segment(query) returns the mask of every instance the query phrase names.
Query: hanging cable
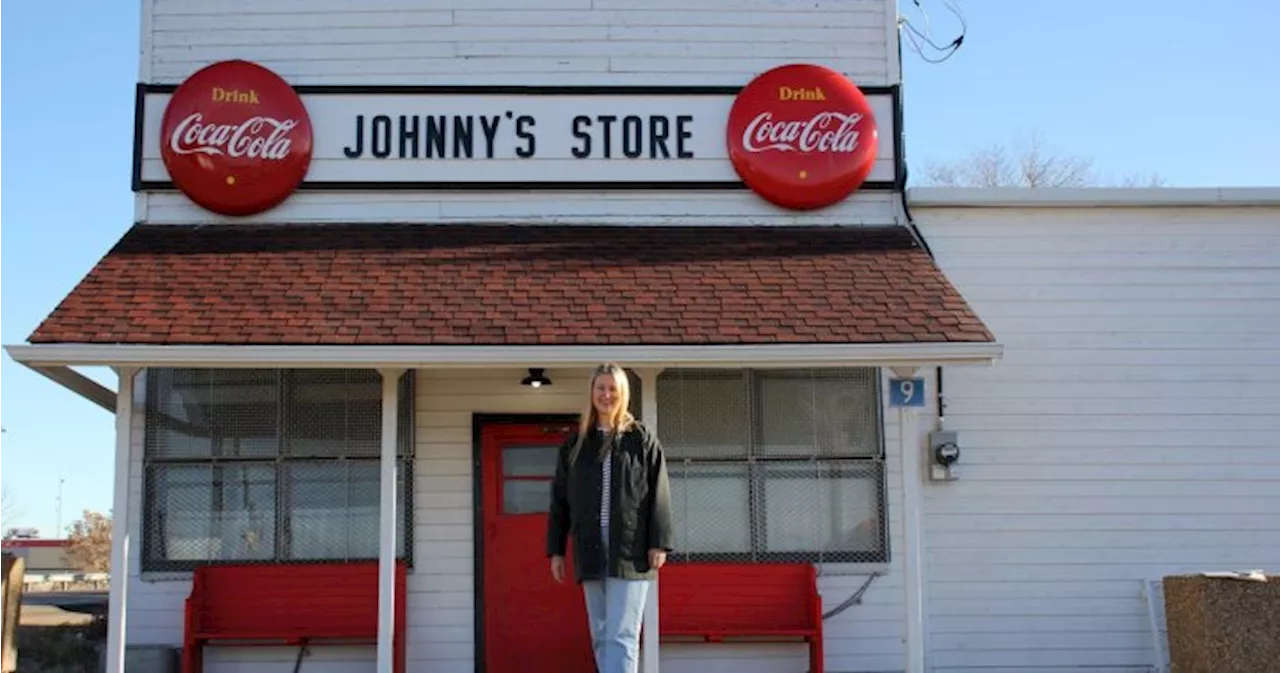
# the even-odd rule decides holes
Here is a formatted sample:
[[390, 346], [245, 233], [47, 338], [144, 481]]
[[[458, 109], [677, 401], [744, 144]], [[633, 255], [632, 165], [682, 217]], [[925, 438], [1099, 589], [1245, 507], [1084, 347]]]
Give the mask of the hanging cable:
[[[956, 16], [961, 25], [959, 35], [948, 44], [942, 45], [934, 41], [932, 34], [932, 25], [928, 13], [921, 5], [920, 0], [913, 0], [913, 4], [920, 10], [924, 23], [924, 32], [917, 29], [907, 17], [901, 15], [898, 20], [898, 25], [914, 50], [924, 61], [935, 64], [942, 63], [956, 53], [962, 44], [967, 33], [967, 24], [961, 11], [951, 0], [938, 0]], [[942, 53], [941, 57], [933, 57], [925, 54], [925, 46]]]
[[827, 611], [822, 616], [823, 620], [827, 620], [841, 613], [854, 605], [859, 605], [863, 596], [874, 580], [884, 574], [880, 572], [873, 572], [868, 575], [862, 585], [856, 590], [845, 600], [838, 605]]

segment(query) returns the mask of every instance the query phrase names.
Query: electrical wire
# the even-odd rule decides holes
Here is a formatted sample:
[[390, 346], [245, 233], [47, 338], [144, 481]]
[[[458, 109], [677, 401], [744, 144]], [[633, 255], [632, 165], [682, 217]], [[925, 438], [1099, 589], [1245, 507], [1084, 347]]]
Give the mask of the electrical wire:
[[884, 575], [882, 572], [873, 572], [868, 575], [862, 585], [856, 590], [845, 600], [838, 605], [823, 613], [822, 618], [825, 621], [843, 612], [854, 605], [860, 605], [862, 602], [862, 598], [874, 580]]
[[[908, 41], [920, 57], [927, 62], [935, 64], [944, 62], [957, 52], [962, 44], [967, 33], [967, 24], [961, 11], [951, 0], [938, 0], [954, 14], [961, 23], [960, 34], [948, 44], [944, 46], [937, 43], [932, 37], [932, 27], [928, 12], [921, 5], [920, 0], [913, 0], [913, 4], [919, 9], [923, 17], [925, 30], [922, 32], [914, 26], [910, 20], [905, 17], [899, 17], [898, 23]], [[925, 45], [939, 52], [943, 52], [942, 57], [932, 57], [925, 54]]]

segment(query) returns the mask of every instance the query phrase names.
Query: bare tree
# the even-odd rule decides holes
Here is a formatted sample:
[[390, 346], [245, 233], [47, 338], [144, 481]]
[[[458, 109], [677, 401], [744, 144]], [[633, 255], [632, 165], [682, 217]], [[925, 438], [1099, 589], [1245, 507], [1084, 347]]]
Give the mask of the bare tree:
[[993, 144], [976, 149], [968, 156], [949, 162], [926, 164], [922, 184], [933, 186], [966, 187], [1009, 187], [1028, 188], [1079, 187], [1113, 185], [1127, 187], [1162, 186], [1165, 180], [1154, 173], [1148, 176], [1127, 176], [1117, 181], [1107, 181], [1100, 177], [1094, 168], [1092, 160], [1086, 157], [1059, 152], [1048, 146], [1039, 133], [1034, 133], [1028, 139], [1017, 141], [1011, 145]]
[[88, 572], [108, 572], [110, 566], [112, 521], [109, 515], [85, 509], [82, 519], [73, 523], [68, 537], [69, 543], [67, 554], [71, 562]]
[[14, 496], [12, 488], [8, 485], [0, 486], [0, 518], [7, 524], [11, 525], [14, 518], [20, 517], [25, 513], [25, 509], [21, 505]]

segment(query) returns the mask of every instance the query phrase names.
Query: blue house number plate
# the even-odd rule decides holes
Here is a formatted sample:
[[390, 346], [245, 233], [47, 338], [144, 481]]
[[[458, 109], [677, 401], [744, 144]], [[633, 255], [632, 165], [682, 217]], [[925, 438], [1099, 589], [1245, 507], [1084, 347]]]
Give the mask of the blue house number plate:
[[924, 379], [920, 378], [911, 379], [890, 379], [890, 407], [923, 407], [925, 402], [925, 390]]

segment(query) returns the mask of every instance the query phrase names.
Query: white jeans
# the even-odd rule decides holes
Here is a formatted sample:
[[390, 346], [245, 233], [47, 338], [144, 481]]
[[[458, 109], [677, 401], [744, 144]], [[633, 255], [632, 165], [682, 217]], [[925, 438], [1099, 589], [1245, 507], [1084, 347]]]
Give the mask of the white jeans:
[[639, 639], [645, 604], [652, 582], [647, 580], [626, 580], [610, 577], [603, 580], [584, 581], [583, 585], [592, 644], [598, 673], [637, 673], [639, 661]]

